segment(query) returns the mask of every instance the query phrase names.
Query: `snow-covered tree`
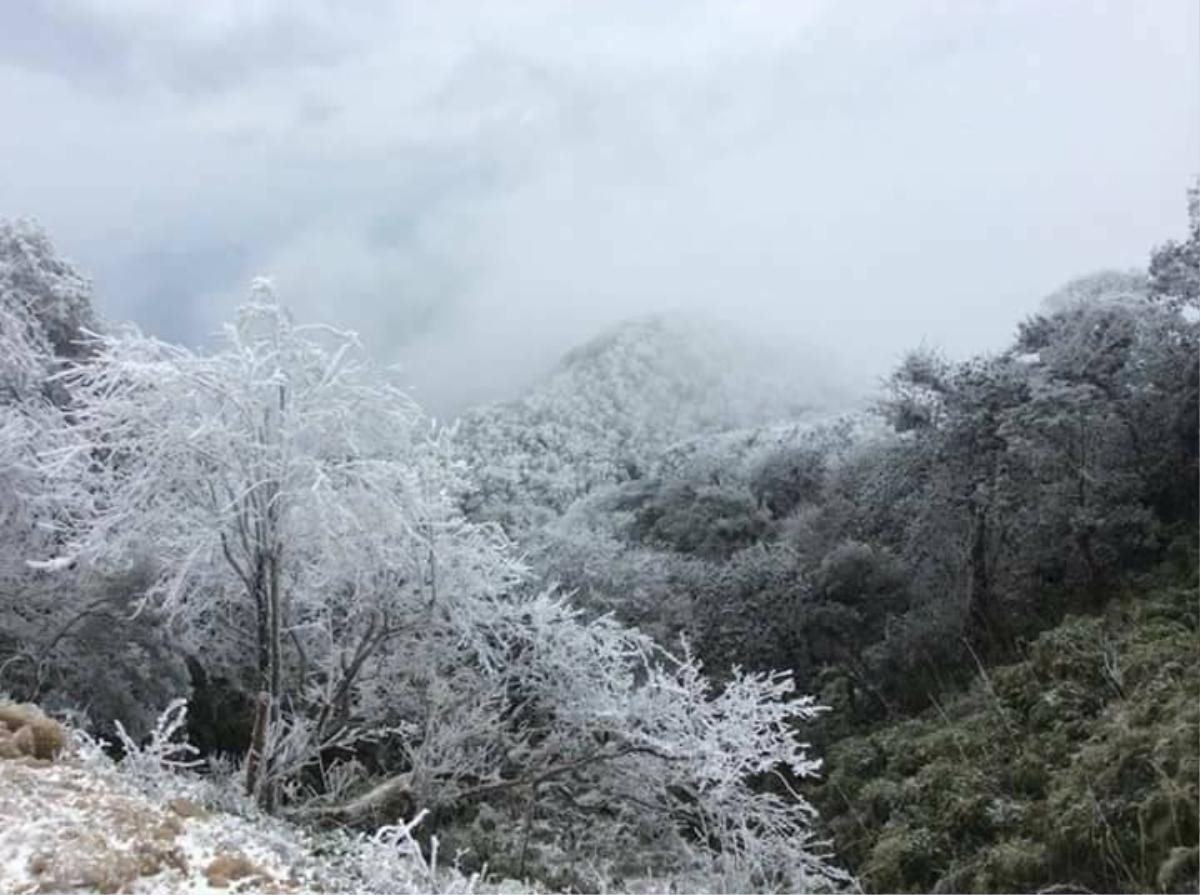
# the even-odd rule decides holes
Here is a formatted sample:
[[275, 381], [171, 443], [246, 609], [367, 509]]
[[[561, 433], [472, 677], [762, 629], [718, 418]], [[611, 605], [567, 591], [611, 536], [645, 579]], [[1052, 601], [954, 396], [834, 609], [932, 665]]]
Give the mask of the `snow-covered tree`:
[[53, 377], [66, 361], [81, 356], [83, 328], [94, 327], [88, 281], [56, 253], [45, 233], [29, 222], [0, 222], [0, 620], [0, 688], [22, 698], [93, 711], [92, 720], [107, 723], [120, 716], [134, 731], [150, 720], [155, 706], [138, 706], [141, 696], [157, 703], [162, 695], [155, 680], [170, 681], [173, 675], [154, 622], [147, 614], [134, 622], [122, 618], [130, 580], [84, 575], [79, 568], [63, 569], [52, 575], [26, 563], [58, 551], [76, 503], [69, 483], [85, 471], [69, 468], [82, 459], [70, 449], [76, 437], [64, 407], [66, 393]]
[[[35, 504], [44, 503], [44, 487], [30, 461], [39, 439], [47, 437], [63, 422], [54, 405], [50, 378], [60, 359], [55, 350], [69, 351], [80, 334], [80, 327], [91, 322], [88, 282], [55, 255], [45, 234], [30, 223], [0, 220], [0, 495], [0, 521], [6, 542], [16, 536], [33, 536]], [[22, 550], [9, 550], [10, 555], [22, 555]]]
[[1129, 271], [1103, 270], [1070, 281], [1043, 299], [1041, 308], [1048, 313], [1073, 310], [1087, 307], [1138, 304], [1144, 302], [1150, 286], [1145, 272], [1135, 270]]
[[46, 233], [33, 222], [22, 220], [12, 221], [0, 220], [0, 306], [24, 318], [26, 327], [32, 325], [29, 335], [52, 353], [63, 357], [77, 356], [81, 349], [79, 339], [83, 330], [95, 328], [91, 299], [91, 284], [75, 267], [58, 255]]
[[1150, 295], [1178, 307], [1188, 307], [1194, 312], [1200, 311], [1200, 178], [1188, 190], [1188, 206], [1189, 230], [1188, 237], [1182, 242], [1171, 240], [1153, 252], [1149, 267]]
[[90, 357], [57, 377], [70, 393], [76, 456], [89, 458], [74, 484], [80, 522], [69, 555], [110, 573], [149, 563], [155, 570], [145, 600], [173, 617], [186, 640], [216, 658], [224, 647], [230, 665], [252, 655], [265, 712], [277, 728], [282, 700], [319, 699], [317, 739], [346, 723], [356, 680], [369, 660], [442, 590], [503, 589], [511, 577], [511, 564], [485, 529], [463, 526], [453, 511], [454, 469], [435, 456], [440, 447], [411, 401], [366, 362], [353, 336], [327, 328], [296, 326], [262, 283], [227, 332], [223, 349], [205, 356], [128, 329], [88, 341]]
[[32, 592], [34, 575], [24, 559], [54, 547], [50, 524], [53, 507], [45, 477], [36, 459], [38, 450], [51, 446], [64, 431], [65, 421], [46, 393], [45, 386], [53, 361], [43, 332], [11, 291], [0, 292], [0, 595], [0, 609], [7, 620], [0, 634], [0, 670], [7, 689], [20, 689], [14, 685], [19, 679], [27, 690], [37, 677], [38, 651], [31, 642], [45, 631], [37, 619], [43, 612]]

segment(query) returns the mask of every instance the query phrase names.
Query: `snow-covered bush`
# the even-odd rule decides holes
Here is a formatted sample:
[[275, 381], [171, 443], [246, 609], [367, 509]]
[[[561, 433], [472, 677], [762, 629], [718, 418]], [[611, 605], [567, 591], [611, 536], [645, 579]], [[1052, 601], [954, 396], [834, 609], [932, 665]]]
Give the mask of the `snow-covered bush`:
[[501, 729], [485, 731], [477, 743], [478, 755], [491, 737], [498, 761], [474, 782], [448, 779], [423, 793], [424, 803], [435, 809], [460, 811], [482, 797], [499, 813], [496, 853], [483, 855], [494, 866], [519, 877], [535, 868], [542, 874], [575, 867], [578, 875], [561, 881], [593, 888], [647, 875], [668, 874], [703, 887], [800, 890], [840, 880], [810, 832], [811, 812], [787, 783], [813, 774], [818, 766], [795, 739], [794, 722], [812, 718], [817, 711], [809, 698], [792, 698], [793, 683], [787, 675], [734, 673], [720, 689], [711, 685], [691, 655], [666, 653], [647, 636], [603, 617], [589, 621], [560, 595], [542, 592], [478, 607], [458, 664], [479, 667], [482, 677], [500, 684], [504, 697]]
[[[266, 696], [260, 720], [264, 742], [281, 746], [282, 711], [305, 716], [309, 762], [323, 749], [347, 745], [347, 731], [379, 719], [358, 713], [361, 677], [378, 668], [393, 640], [423, 629], [425, 616], [438, 610], [439, 592], [463, 601], [508, 587], [516, 569], [495, 532], [460, 520], [454, 501], [458, 472], [446, 459], [444, 443], [406, 397], [366, 362], [352, 334], [295, 325], [264, 287], [227, 330], [226, 348], [210, 355], [198, 354], [129, 329], [91, 339], [89, 357], [57, 376], [70, 393], [74, 449], [58, 483], [74, 496], [76, 524], [62, 557], [109, 575], [136, 565], [150, 569], [145, 605], [171, 616], [184, 645], [232, 678], [249, 678]], [[299, 721], [292, 721], [289, 749], [298, 750]], [[268, 752], [252, 768], [267, 771], [275, 759]], [[268, 802], [280, 780], [264, 790]]]
[[[8, 313], [15, 313], [24, 318], [30, 336], [41, 343], [48, 352], [64, 358], [81, 354], [80, 337], [83, 331], [96, 328], [91, 302], [91, 284], [74, 266], [57, 255], [47, 234], [33, 222], [22, 220], [12, 221], [0, 220], [0, 305]], [[11, 321], [6, 319], [2, 326], [7, 326]]]
[[78, 440], [65, 406], [67, 395], [54, 375], [66, 362], [85, 353], [80, 342], [86, 327], [94, 327], [88, 281], [55, 253], [46, 235], [29, 222], [0, 222], [0, 619], [0, 680], [15, 696], [61, 710], [69, 707], [84, 710], [93, 726], [109, 731], [113, 720], [123, 720], [139, 737], [153, 722], [155, 708], [186, 688], [186, 676], [177, 653], [167, 646], [160, 618], [152, 612], [129, 618], [141, 584], [138, 574], [100, 575], [78, 567], [31, 568], [28, 562], [58, 554], [79, 506], [73, 484], [85, 476], [87, 459], [75, 450]]

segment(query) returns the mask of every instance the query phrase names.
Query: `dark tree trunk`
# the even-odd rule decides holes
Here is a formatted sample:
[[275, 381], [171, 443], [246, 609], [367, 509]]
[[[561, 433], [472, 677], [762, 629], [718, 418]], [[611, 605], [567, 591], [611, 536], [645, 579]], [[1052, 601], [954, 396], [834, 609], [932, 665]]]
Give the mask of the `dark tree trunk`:
[[259, 786], [263, 763], [271, 703], [269, 695], [265, 691], [259, 693], [255, 703], [253, 723], [246, 764], [246, 795], [254, 796]]
[[972, 507], [971, 514], [970, 543], [968, 557], [968, 573], [966, 611], [967, 636], [975, 642], [986, 641], [991, 636], [992, 620], [992, 585], [988, 563], [987, 548], [989, 530], [987, 510], [977, 504]]

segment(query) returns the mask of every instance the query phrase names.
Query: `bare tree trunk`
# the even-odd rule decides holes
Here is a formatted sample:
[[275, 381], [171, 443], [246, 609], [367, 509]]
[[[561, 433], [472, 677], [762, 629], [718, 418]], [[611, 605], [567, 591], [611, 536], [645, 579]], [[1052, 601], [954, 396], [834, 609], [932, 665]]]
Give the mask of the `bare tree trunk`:
[[304, 811], [299, 815], [308, 819], [328, 821], [353, 825], [393, 822], [398, 818], [411, 816], [416, 805], [412, 795], [412, 774], [407, 772], [385, 780], [360, 796], [343, 804]]
[[968, 555], [968, 573], [966, 608], [966, 622], [969, 636], [987, 638], [991, 628], [991, 584], [987, 553], [988, 519], [986, 508], [974, 504], [971, 511], [970, 545]]
[[271, 701], [269, 694], [260, 690], [255, 705], [253, 725], [247, 758], [245, 787], [247, 795], [254, 796], [258, 787], [266, 743]]
[[257, 664], [260, 680], [260, 686], [263, 690], [270, 691], [271, 665], [271, 654], [269, 634], [270, 628], [270, 606], [266, 588], [265, 558], [260, 554], [255, 557], [254, 572], [251, 595], [255, 605]]
[[260, 643], [265, 642], [266, 656], [265, 681], [267, 701], [265, 724], [264, 751], [260, 759], [260, 778], [258, 788], [258, 802], [263, 809], [269, 812], [274, 811], [277, 801], [278, 783], [274, 774], [274, 757], [266, 746], [270, 743], [270, 732], [276, 728], [280, 720], [282, 660], [281, 616], [282, 612], [279, 573], [278, 552], [272, 547], [265, 555], [265, 592], [264, 596], [266, 629], [260, 633]]
[[[270, 731], [279, 721], [281, 681], [281, 604], [277, 554], [267, 547], [260, 547], [255, 554], [253, 576], [250, 582], [255, 607], [257, 662], [261, 689], [255, 705], [247, 766], [246, 787], [248, 794], [256, 795], [260, 806], [269, 812], [275, 809], [277, 784], [272, 775], [272, 758], [268, 749]], [[268, 520], [268, 525], [258, 527], [258, 537], [265, 537], [263, 529], [272, 530]]]
[[[299, 812], [297, 816], [310, 819], [334, 821], [354, 825], [405, 816], [414, 809], [412, 792], [413, 776], [411, 772], [404, 772], [381, 783], [366, 793], [346, 803]], [[437, 800], [442, 806], [457, 804], [489, 794], [512, 789], [528, 787], [535, 794], [539, 785], [549, 780], [594, 764], [618, 759], [631, 754], [650, 755], [667, 762], [681, 761], [682, 757], [660, 752], [651, 747], [631, 745], [614, 749], [598, 751], [586, 756], [511, 779], [494, 781], [466, 789], [449, 792], [444, 798]]]
[[[283, 601], [280, 582], [282, 546], [278, 538], [280, 527], [280, 504], [281, 478], [275, 477], [267, 483], [263, 514], [264, 522], [263, 543], [265, 547], [267, 614], [269, 629], [267, 636], [269, 652], [269, 692], [268, 731], [277, 729], [281, 718], [282, 632]], [[266, 753], [263, 758], [263, 777], [259, 791], [259, 804], [266, 812], [273, 812], [276, 808], [279, 785], [275, 775], [274, 756]], [[286, 387], [281, 384], [278, 389], [278, 417], [272, 434], [276, 441], [286, 406]]]

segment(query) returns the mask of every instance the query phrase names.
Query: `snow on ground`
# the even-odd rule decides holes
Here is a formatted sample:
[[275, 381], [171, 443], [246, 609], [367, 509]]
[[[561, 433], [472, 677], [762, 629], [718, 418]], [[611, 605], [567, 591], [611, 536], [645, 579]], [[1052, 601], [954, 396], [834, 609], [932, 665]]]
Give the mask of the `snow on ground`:
[[148, 893], [185, 892], [471, 892], [476, 881], [451, 870], [430, 868], [402, 827], [388, 828], [372, 838], [341, 832], [315, 832], [263, 815], [246, 802], [239, 811], [224, 810], [213, 803], [236, 798], [193, 775], [165, 774], [153, 780], [141, 778], [89, 750], [76, 748], [54, 761], [23, 757], [0, 761], [0, 893], [84, 891]]
[[302, 868], [278, 848], [270, 848], [243, 818], [211, 814], [198, 804], [182, 797], [157, 803], [113, 773], [105, 773], [71, 757], [56, 763], [27, 758], [2, 762], [0, 772], [0, 892], [66, 891], [80, 888], [100, 891], [209, 890], [233, 876], [259, 887], [283, 883], [290, 888], [303, 881]]

